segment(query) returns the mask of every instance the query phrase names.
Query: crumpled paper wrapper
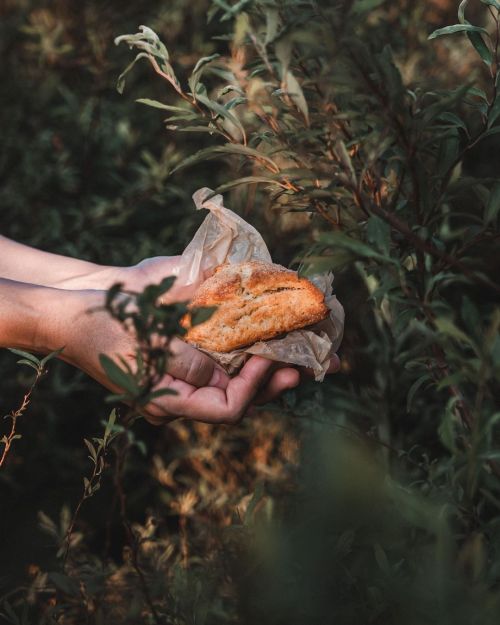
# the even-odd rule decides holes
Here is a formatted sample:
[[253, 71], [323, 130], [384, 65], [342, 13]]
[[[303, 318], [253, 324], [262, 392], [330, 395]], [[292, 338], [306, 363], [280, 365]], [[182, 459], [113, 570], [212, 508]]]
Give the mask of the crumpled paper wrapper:
[[[223, 205], [223, 197], [219, 195], [206, 199], [214, 192], [207, 187], [194, 192], [193, 199], [198, 210], [205, 209], [210, 212], [183, 253], [178, 268], [175, 288], [177, 296], [181, 295], [184, 287], [197, 287], [223, 263], [239, 263], [253, 260], [272, 263], [272, 258], [262, 237], [257, 230], [243, 219]], [[333, 273], [307, 277], [325, 294], [325, 302], [330, 310], [330, 317], [308, 328], [290, 332], [285, 337], [256, 343], [248, 347], [225, 353], [202, 350], [213, 358], [231, 374], [235, 373], [243, 364], [249, 354], [260, 355], [269, 359], [313, 369], [316, 381], [322, 381], [326, 373], [331, 355], [336, 352], [342, 340], [344, 324], [344, 309], [332, 291]]]

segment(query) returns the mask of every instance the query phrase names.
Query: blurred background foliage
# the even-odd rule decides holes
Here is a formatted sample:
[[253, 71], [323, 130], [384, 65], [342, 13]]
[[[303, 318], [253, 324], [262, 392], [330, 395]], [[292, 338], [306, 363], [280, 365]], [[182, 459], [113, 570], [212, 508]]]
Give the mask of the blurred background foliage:
[[[309, 382], [235, 427], [213, 427], [179, 421], [159, 430], [139, 421], [110, 448], [98, 490], [83, 503], [64, 564], [64, 539], [92, 466], [83, 438], [102, 437], [109, 410], [103, 390], [81, 373], [53, 360], [18, 428], [21, 434], [0, 473], [0, 616], [8, 623], [246, 623], [250, 624], [381, 623], [497, 623], [500, 613], [498, 394], [500, 363], [498, 296], [498, 188], [497, 2], [462, 2], [468, 22], [485, 28], [483, 43], [460, 34], [428, 42], [432, 31], [456, 23], [458, 3], [452, 0], [265, 1], [161, 2], [3, 0], [0, 4], [1, 91], [0, 220], [2, 234], [38, 247], [107, 264], [129, 265], [149, 256], [180, 253], [203, 216], [194, 213], [191, 195], [200, 186], [225, 188], [226, 203], [260, 229], [276, 261], [308, 271], [334, 269], [336, 291], [347, 312], [341, 372], [321, 385]], [[123, 96], [116, 93], [116, 79], [137, 52], [112, 45], [115, 36], [136, 32], [139, 23], [149, 26], [166, 45], [182, 94], [160, 78], [144, 59], [127, 75]], [[30, 370], [16, 365], [13, 353], [0, 354], [2, 415], [16, 408], [32, 379]], [[135, 103], [142, 98], [183, 109], [165, 126], [167, 112]], [[187, 84], [198, 59], [218, 54], [198, 78], [204, 87]]]

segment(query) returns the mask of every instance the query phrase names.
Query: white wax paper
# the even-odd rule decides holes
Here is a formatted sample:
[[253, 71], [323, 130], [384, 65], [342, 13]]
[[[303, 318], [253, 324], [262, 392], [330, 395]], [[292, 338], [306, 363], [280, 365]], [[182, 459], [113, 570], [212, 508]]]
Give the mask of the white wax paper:
[[[182, 254], [176, 280], [176, 294], [182, 293], [183, 286], [191, 289], [199, 285], [215, 271], [216, 267], [224, 263], [239, 263], [252, 260], [272, 263], [272, 258], [262, 237], [256, 229], [235, 213], [224, 207], [222, 195], [216, 195], [210, 199], [205, 199], [214, 192], [208, 188], [202, 188], [194, 193], [193, 197], [197, 210], [205, 209], [210, 212]], [[231, 374], [240, 368], [249, 354], [261, 355], [272, 360], [311, 368], [317, 381], [323, 381], [331, 356], [338, 348], [342, 339], [344, 324], [344, 310], [332, 291], [333, 277], [331, 273], [307, 277], [325, 294], [325, 302], [331, 311], [329, 317], [323, 321], [308, 328], [294, 331], [281, 338], [256, 343], [248, 347], [226, 353], [203, 350], [218, 362]]]

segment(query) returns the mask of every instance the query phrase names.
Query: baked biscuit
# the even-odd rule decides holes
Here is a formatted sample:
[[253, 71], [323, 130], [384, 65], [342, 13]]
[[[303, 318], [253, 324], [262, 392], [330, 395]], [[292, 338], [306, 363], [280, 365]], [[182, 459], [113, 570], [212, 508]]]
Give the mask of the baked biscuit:
[[253, 261], [243, 263], [221, 265], [215, 274], [205, 281], [198, 289], [188, 307], [190, 309], [216, 306], [216, 310], [208, 320], [198, 325], [191, 326], [189, 313], [184, 319], [182, 324], [188, 331], [184, 338], [188, 342], [206, 350], [221, 352], [227, 352], [250, 345], [256, 342], [271, 339], [281, 334], [313, 324], [327, 317], [329, 312], [324, 302], [324, 294], [307, 279], [299, 278], [297, 273], [279, 265]]

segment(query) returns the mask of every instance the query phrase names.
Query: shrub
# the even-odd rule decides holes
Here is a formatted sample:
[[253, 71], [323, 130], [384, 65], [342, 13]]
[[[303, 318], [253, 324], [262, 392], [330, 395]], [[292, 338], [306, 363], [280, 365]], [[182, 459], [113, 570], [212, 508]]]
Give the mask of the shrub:
[[[459, 4], [459, 24], [429, 33], [419, 8], [376, 0], [313, 2], [285, 0], [273, 2], [214, 3], [209, 12], [210, 24], [219, 24], [224, 34], [188, 65], [181, 42], [164, 45], [153, 27], [123, 38], [167, 83], [168, 97], [159, 89], [153, 98], [143, 82], [132, 87], [143, 103], [167, 113], [167, 129], [178, 147], [160, 166], [148, 156], [138, 178], [160, 172], [148, 192], [153, 204], [164, 200], [172, 182], [194, 170], [203, 181], [213, 159], [220, 163], [216, 186], [262, 230], [276, 258], [307, 272], [334, 270], [339, 298], [348, 310], [342, 372], [321, 386], [307, 383], [280, 404], [234, 430], [174, 424], [163, 439], [155, 441], [141, 424], [115, 438], [113, 467], [75, 526], [65, 568], [58, 559], [36, 571], [29, 591], [5, 602], [4, 613], [15, 623], [16, 606], [29, 599], [25, 620], [43, 612], [63, 622], [94, 622], [251, 623], [494, 623], [500, 614], [498, 541], [499, 473], [497, 439], [500, 352], [496, 246], [500, 200], [497, 172], [488, 165], [489, 152], [496, 150], [498, 129], [498, 43], [500, 4], [484, 1], [482, 25], [470, 25], [467, 0]], [[113, 191], [101, 202], [105, 237], [135, 227], [134, 214], [114, 204]], [[64, 511], [59, 524], [42, 514], [42, 526], [61, 549], [72, 516]], [[96, 499], [114, 491], [122, 513], [110, 512], [107, 531]], [[475, 79], [474, 83], [445, 61], [459, 51]], [[100, 240], [91, 236], [79, 249], [101, 259]], [[144, 254], [156, 250], [148, 223], [141, 225]], [[120, 77], [119, 87], [142, 73], [137, 66]], [[143, 139], [129, 139], [134, 159], [149, 131], [143, 130]], [[147, 459], [139, 458], [136, 439], [148, 442]], [[141, 122], [153, 123], [154, 111], [142, 110]], [[449, 48], [432, 39], [450, 33]], [[30, 449], [21, 447], [21, 457], [31, 464]], [[161, 239], [175, 244], [174, 230]], [[68, 173], [64, 158], [55, 170]], [[22, 471], [9, 467], [22, 484]], [[120, 253], [131, 255], [128, 241]]]

